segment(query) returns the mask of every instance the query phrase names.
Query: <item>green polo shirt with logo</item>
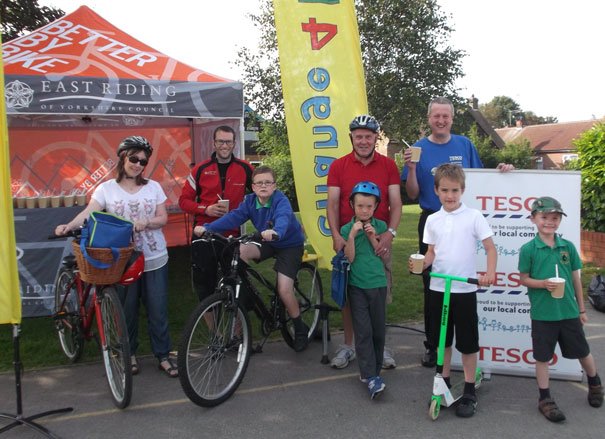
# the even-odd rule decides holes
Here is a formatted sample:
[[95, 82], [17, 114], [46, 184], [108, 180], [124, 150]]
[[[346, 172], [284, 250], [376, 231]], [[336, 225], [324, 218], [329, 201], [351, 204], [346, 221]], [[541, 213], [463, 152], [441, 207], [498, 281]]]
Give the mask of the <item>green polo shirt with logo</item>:
[[579, 317], [579, 310], [573, 285], [572, 272], [582, 268], [582, 263], [574, 244], [556, 235], [555, 244], [552, 248], [544, 243], [537, 234], [534, 239], [522, 246], [520, 250], [518, 268], [520, 273], [528, 273], [530, 278], [539, 280], [551, 278], [556, 276], [556, 266], [558, 266], [559, 277], [565, 278], [565, 290], [564, 297], [560, 299], [552, 298], [550, 292], [545, 289], [527, 288], [530, 301], [530, 315], [532, 319], [544, 321], [555, 321]]
[[[382, 260], [376, 255], [371, 243], [363, 230], [358, 232], [355, 238], [355, 258], [353, 262], [350, 266], [349, 279], [349, 284], [364, 289], [378, 288], [387, 286], [387, 281]], [[372, 218], [369, 223], [374, 227], [377, 236], [387, 231], [387, 226], [384, 221]], [[344, 238], [348, 239], [351, 229], [355, 221], [354, 217], [350, 222], [344, 225], [341, 229], [341, 234]]]

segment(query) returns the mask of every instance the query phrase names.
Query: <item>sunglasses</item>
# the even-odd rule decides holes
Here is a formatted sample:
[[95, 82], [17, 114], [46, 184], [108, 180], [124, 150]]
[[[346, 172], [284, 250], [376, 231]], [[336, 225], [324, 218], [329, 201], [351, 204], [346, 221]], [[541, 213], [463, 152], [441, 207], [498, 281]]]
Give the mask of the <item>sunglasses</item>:
[[148, 160], [145, 158], [142, 159], [136, 156], [129, 156], [128, 158], [129, 162], [135, 164], [140, 163], [140, 165], [144, 167], [148, 164]]

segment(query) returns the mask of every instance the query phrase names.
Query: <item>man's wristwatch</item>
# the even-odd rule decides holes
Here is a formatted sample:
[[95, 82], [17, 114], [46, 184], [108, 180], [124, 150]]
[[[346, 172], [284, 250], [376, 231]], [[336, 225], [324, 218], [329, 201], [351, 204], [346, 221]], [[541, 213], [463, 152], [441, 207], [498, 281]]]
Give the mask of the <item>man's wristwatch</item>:
[[397, 234], [396, 230], [392, 228], [388, 228], [387, 231], [391, 233], [394, 238], [395, 236], [396, 238]]

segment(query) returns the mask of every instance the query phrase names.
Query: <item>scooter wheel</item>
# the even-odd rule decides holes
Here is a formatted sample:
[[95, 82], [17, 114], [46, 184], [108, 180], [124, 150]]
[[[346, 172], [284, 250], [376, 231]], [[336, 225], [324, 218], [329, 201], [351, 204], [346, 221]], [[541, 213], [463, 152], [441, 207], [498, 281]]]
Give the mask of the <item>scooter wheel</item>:
[[429, 411], [429, 415], [430, 417], [433, 421], [437, 419], [439, 415], [441, 405], [439, 401], [436, 399], [432, 399], [430, 403]]

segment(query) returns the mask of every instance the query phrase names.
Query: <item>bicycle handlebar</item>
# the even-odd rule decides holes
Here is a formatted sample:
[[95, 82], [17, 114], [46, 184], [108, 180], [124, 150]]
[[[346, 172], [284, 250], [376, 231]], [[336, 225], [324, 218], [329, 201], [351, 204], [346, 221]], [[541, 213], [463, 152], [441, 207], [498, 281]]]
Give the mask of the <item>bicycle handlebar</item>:
[[205, 231], [203, 235], [199, 239], [192, 240], [192, 244], [198, 242], [209, 242], [213, 240], [216, 240], [224, 242], [228, 245], [233, 245], [237, 243], [246, 244], [251, 244], [259, 246], [261, 245], [262, 238], [260, 232], [249, 233], [236, 237], [231, 236], [227, 237], [224, 236], [219, 233], [209, 231]]
[[48, 235], [47, 239], [49, 240], [62, 239], [71, 237], [78, 238], [81, 236], [81, 230], [79, 227], [78, 229], [69, 231], [63, 235], [55, 235], [57, 234]]
[[456, 276], [452, 275], [429, 272], [430, 276], [433, 277], [452, 280], [472, 284], [479, 285], [479, 280], [475, 278], [469, 278]]

